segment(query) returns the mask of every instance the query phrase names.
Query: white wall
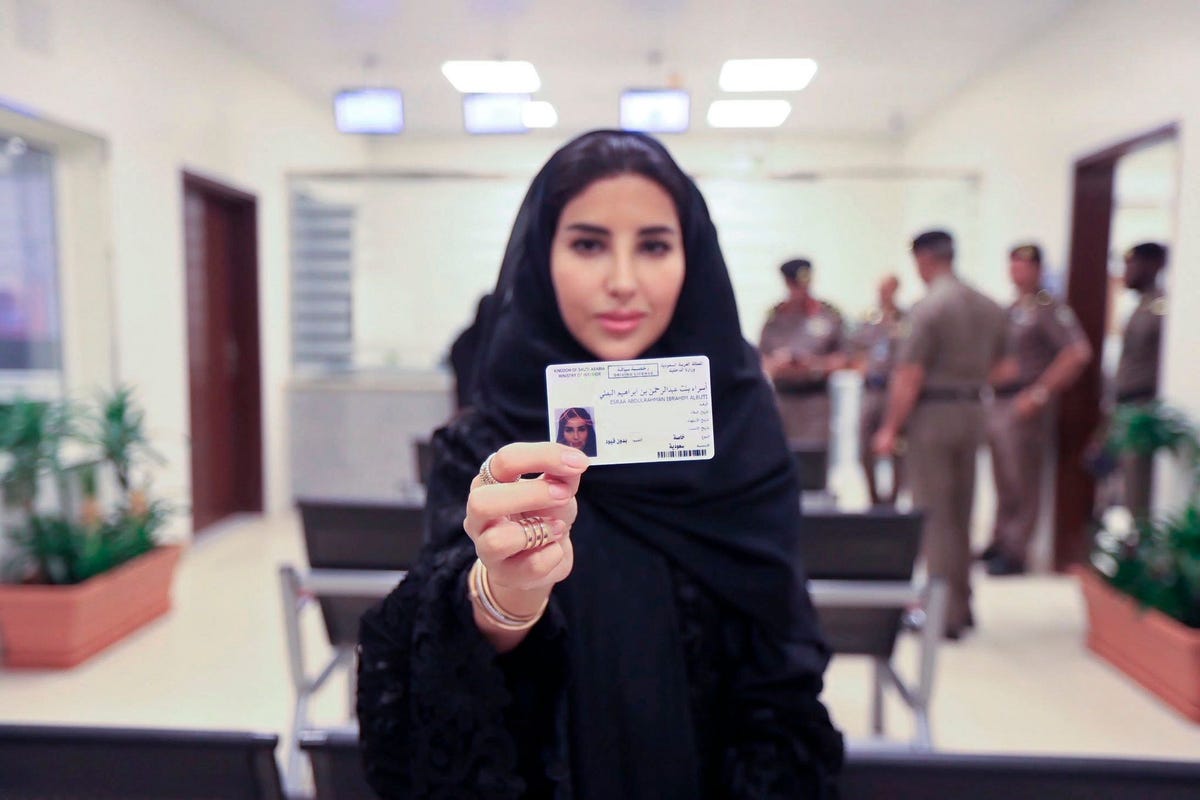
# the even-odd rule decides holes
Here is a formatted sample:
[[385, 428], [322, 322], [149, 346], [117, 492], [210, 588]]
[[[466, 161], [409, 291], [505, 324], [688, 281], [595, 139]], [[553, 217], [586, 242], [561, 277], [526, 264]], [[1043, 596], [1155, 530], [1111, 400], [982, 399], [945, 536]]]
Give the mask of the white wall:
[[28, 35], [14, 0], [0, 0], [0, 30], [0, 101], [89, 132], [107, 142], [112, 272], [116, 301], [114, 335], [117, 377], [136, 386], [159, 446], [170, 462], [157, 485], [178, 502], [190, 497], [190, 467], [187, 445], [188, 399], [180, 170], [194, 170], [258, 196], [260, 287], [268, 506], [278, 510], [288, 504], [282, 388], [287, 379], [287, 263], [285, 170], [362, 166], [363, 144], [335, 135], [325, 104], [301, 95], [209, 31], [164, 3], [129, 0], [44, 0], [31, 5], [48, 10], [47, 37]]
[[905, 161], [910, 165], [978, 170], [981, 175], [979, 236], [983, 253], [992, 255], [995, 270], [977, 275], [981, 285], [998, 292], [1004, 288], [1004, 254], [1014, 241], [1032, 238], [1044, 242], [1052, 266], [1064, 264], [1068, 246], [1073, 167], [1076, 158], [1173, 121], [1180, 122], [1179, 218], [1168, 279], [1169, 302], [1164, 351], [1165, 396], [1200, 420], [1200, 371], [1194, 367], [1194, 354], [1200, 346], [1200, 321], [1189, 306], [1200, 293], [1200, 185], [1200, 4], [1190, 0], [1098, 0], [1077, 5], [1055, 28], [986, 77], [971, 84], [930, 118], [919, 122], [905, 148]]
[[[695, 135], [666, 141], [683, 167], [698, 178], [717, 226], [739, 300], [745, 335], [756, 340], [767, 311], [784, 293], [777, 267], [786, 258], [806, 254], [817, 263], [816, 291], [854, 318], [872, 304], [877, 277], [887, 270], [901, 273], [910, 299], [921, 293], [906, 252], [912, 224], [950, 224], [970, 240], [975, 226], [977, 182], [964, 175], [910, 174], [897, 169], [898, 147], [888, 139], [840, 141], [791, 137], [731, 137]], [[534, 173], [569, 133], [548, 136], [430, 140], [404, 138], [371, 143], [371, 177], [316, 177], [302, 181], [306, 190], [315, 197], [358, 204], [355, 276], [355, 333], [360, 364], [392, 363], [422, 367], [433, 364], [472, 315], [477, 297], [493, 285], [513, 216]]]
[[[1172, 120], [1181, 122], [1180, 222], [1174, 252], [1164, 371], [1167, 396], [1200, 417], [1200, 374], [1186, 356], [1200, 345], [1200, 324], [1179, 312], [1182, 298], [1200, 296], [1200, 271], [1186, 268], [1200, 258], [1200, 36], [1200, 4], [1186, 0], [1098, 0], [1078, 5], [1060, 24], [991, 74], [971, 84], [931, 117], [919, 122], [902, 148], [890, 139], [827, 139], [697, 133], [668, 139], [668, 146], [707, 191], [741, 298], [746, 333], [754, 335], [764, 308], [777, 297], [776, 263], [791, 254], [808, 253], [818, 261], [818, 290], [852, 312], [863, 306], [866, 284], [882, 269], [898, 269], [914, 295], [917, 286], [902, 245], [916, 228], [946, 224], [962, 239], [963, 270], [985, 289], [1007, 297], [1004, 254], [1013, 241], [1036, 237], [1046, 245], [1052, 272], [1066, 261], [1072, 162], [1082, 154]], [[106, 142], [117, 377], [137, 385], [170, 466], [162, 481], [178, 499], [188, 495], [188, 424], [182, 241], [179, 172], [186, 167], [258, 195], [268, 498], [273, 509], [287, 504], [283, 388], [288, 375], [286, 172], [350, 169], [450, 170], [495, 173], [522, 185], [571, 131], [504, 139], [406, 137], [365, 143], [334, 135], [324, 102], [303, 95], [167, 4], [134, 1], [40, 0], [49, 11], [48, 42], [27, 42], [13, 25], [0, 25], [0, 101], [28, 107]], [[765, 198], [763, 218], [778, 224], [776, 238], [762, 239], [745, 209]], [[479, 289], [472, 284], [438, 320], [470, 308]], [[0, 21], [16, 20], [16, 0], [0, 0]], [[821, 181], [779, 179], [795, 173], [820, 175]], [[463, 238], [472, 251], [492, 245]]]

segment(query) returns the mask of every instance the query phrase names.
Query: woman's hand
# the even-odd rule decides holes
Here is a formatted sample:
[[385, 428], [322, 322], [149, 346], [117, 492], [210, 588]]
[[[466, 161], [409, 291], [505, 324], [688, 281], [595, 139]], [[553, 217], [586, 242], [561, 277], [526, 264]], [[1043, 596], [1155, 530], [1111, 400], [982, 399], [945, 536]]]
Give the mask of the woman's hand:
[[[475, 544], [477, 555], [487, 570], [488, 583], [494, 597], [503, 610], [515, 616], [533, 615], [542, 607], [552, 587], [569, 575], [573, 566], [573, 551], [569, 534], [577, 513], [576, 494], [581, 476], [590, 463], [585, 454], [560, 444], [548, 443], [517, 443], [504, 446], [492, 458], [489, 469], [499, 483], [486, 485], [479, 476], [473, 480], [463, 527]], [[506, 631], [489, 623], [489, 618], [476, 607], [476, 620], [481, 630], [502, 652], [516, 646], [524, 637], [525, 632]], [[518, 521], [527, 517], [541, 517], [550, 534], [547, 544], [526, 550], [527, 534]], [[521, 480], [521, 474], [540, 474], [536, 479]]]

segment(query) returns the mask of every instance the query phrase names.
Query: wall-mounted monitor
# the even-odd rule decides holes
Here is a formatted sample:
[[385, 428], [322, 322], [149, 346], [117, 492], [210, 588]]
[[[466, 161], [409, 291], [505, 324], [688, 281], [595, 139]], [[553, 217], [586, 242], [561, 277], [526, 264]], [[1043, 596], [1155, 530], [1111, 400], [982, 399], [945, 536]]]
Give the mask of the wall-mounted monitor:
[[689, 129], [690, 115], [690, 95], [686, 90], [672, 89], [635, 89], [622, 92], [620, 99], [620, 125], [621, 129], [654, 133], [684, 133]]
[[524, 108], [530, 100], [530, 94], [467, 94], [462, 97], [464, 125], [466, 132], [472, 134], [501, 134], [524, 133], [529, 130], [522, 115]]
[[334, 100], [335, 121], [339, 132], [358, 134], [397, 134], [404, 130], [404, 116], [402, 95], [399, 89], [381, 88], [358, 88], [339, 91]]

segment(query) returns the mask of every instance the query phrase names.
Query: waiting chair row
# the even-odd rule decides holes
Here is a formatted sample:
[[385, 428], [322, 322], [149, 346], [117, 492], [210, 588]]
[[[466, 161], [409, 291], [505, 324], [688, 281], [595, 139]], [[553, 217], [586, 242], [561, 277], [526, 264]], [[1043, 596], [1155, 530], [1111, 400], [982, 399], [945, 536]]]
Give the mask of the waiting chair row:
[[[241, 800], [284, 800], [285, 795], [274, 757], [277, 735], [241, 732], [14, 725], [0, 725], [0, 796], [7, 800]], [[1010, 800], [1195, 800], [1200, 782], [1200, 763], [1119, 759], [878, 752], [870, 749], [850, 752], [839, 783], [843, 800]], [[303, 732], [300, 745], [313, 764], [315, 800], [374, 800], [375, 795], [364, 780], [356, 734], [351, 731], [311, 731]]]
[[[929, 717], [946, 592], [939, 581], [915, 582], [912, 577], [921, 535], [921, 515], [876, 510], [868, 513], [807, 512], [799, 548], [824, 632], [834, 654], [867, 657], [873, 662], [871, 721], [877, 745], [884, 740], [884, 693], [894, 690], [915, 716], [914, 734], [907, 747], [930, 751], [934, 744]], [[280, 572], [290, 671], [296, 697], [290, 748], [286, 757], [285, 784], [292, 791], [308, 786], [305, 764], [299, 749], [299, 733], [307, 727], [309, 699], [340, 669], [349, 676], [348, 719], [353, 722], [354, 652], [360, 615], [400, 581], [422, 547], [421, 509], [409, 506], [302, 500], [299, 505], [310, 569], [284, 565]], [[904, 679], [892, 659], [905, 610], [922, 607], [928, 620], [919, 638], [917, 675]], [[312, 601], [319, 603], [333, 655], [314, 675], [305, 669], [307, 644], [301, 623], [302, 610]]]

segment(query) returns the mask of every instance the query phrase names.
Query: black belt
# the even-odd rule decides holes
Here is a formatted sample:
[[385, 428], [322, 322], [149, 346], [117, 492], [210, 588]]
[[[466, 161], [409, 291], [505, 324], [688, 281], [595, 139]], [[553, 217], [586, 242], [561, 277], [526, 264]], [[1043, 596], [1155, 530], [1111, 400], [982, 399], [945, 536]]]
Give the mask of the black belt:
[[867, 375], [864, 379], [864, 389], [868, 391], [886, 391], [889, 384], [889, 377], [886, 374], [882, 375]]
[[981, 398], [981, 391], [977, 388], [928, 388], [921, 391], [918, 399], [922, 402], [978, 402]]
[[1156, 390], [1152, 389], [1141, 389], [1124, 392], [1118, 392], [1116, 396], [1116, 403], [1121, 404], [1147, 402], [1154, 400], [1157, 394]]
[[1013, 383], [1000, 386], [993, 387], [993, 397], [1002, 399], [1014, 397], [1028, 388], [1032, 384], [1024, 383]]
[[806, 396], [828, 393], [828, 380], [820, 380], [818, 381], [776, 381], [775, 388], [778, 393], [783, 395]]

